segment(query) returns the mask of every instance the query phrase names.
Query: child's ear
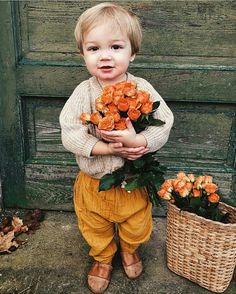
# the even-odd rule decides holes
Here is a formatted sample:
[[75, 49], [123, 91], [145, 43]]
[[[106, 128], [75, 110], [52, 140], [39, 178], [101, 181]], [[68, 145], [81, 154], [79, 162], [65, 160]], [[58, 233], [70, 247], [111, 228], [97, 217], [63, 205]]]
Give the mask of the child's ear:
[[130, 62], [133, 62], [136, 56], [136, 54], [133, 54], [130, 58]]

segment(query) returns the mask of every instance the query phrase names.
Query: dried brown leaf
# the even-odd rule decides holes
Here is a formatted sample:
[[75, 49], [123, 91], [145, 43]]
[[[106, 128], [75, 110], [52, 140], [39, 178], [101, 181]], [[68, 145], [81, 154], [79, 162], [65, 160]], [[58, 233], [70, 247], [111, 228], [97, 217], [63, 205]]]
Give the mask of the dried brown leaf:
[[11, 231], [6, 234], [5, 234], [1, 232], [0, 235], [0, 253], [8, 252], [8, 253], [12, 252], [10, 250], [13, 246], [17, 248], [19, 246], [15, 240], [14, 241], [15, 236], [14, 235], [14, 231]]
[[13, 229], [15, 233], [19, 233], [28, 231], [28, 227], [25, 225], [23, 225], [23, 220], [16, 216], [13, 216], [12, 221], [12, 223]]
[[15, 238], [17, 236], [22, 233], [32, 233], [40, 227], [40, 222], [43, 218], [42, 210], [38, 209], [33, 210], [35, 211], [28, 211], [25, 215], [23, 219], [22, 219], [15, 215], [13, 217], [9, 216], [5, 217], [0, 224], [0, 253], [9, 253], [21, 245], [25, 243], [25, 241], [22, 241]]
[[23, 220], [24, 225], [25, 225], [29, 228], [28, 233], [34, 233], [34, 231], [40, 228], [40, 221], [42, 221], [43, 217], [42, 211], [40, 209], [36, 209], [33, 211], [28, 211]]

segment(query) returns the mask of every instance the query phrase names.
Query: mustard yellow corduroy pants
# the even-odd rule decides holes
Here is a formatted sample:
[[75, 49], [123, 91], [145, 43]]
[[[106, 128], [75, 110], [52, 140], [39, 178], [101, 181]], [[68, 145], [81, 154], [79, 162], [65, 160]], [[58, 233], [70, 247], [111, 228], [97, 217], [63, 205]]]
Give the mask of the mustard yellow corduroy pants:
[[122, 250], [132, 253], [137, 249], [139, 245], [149, 239], [152, 231], [152, 205], [149, 200], [146, 192], [142, 189], [138, 189], [134, 190], [130, 193], [119, 187], [111, 189], [107, 191], [98, 192], [99, 180], [93, 178], [82, 172], [80, 172], [75, 182], [74, 189], [74, 203], [75, 211], [77, 215], [79, 228], [83, 236], [91, 248], [89, 255], [98, 261], [107, 263], [111, 261], [117, 249], [117, 246], [114, 239], [115, 233], [115, 229], [114, 224], [117, 222], [120, 245]]

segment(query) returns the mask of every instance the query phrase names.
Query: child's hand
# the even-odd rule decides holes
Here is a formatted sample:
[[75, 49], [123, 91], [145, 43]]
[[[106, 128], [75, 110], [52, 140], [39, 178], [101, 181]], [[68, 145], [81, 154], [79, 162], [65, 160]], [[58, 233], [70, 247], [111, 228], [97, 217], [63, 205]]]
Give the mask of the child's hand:
[[100, 130], [99, 132], [102, 138], [106, 141], [112, 143], [122, 143], [123, 146], [130, 147], [139, 147], [141, 146], [146, 147], [146, 143], [147, 144], [145, 139], [142, 135], [136, 134], [135, 130], [129, 118], [127, 118], [126, 121], [127, 129], [118, 131], [108, 131]]
[[140, 147], [128, 148], [130, 147], [123, 147], [122, 143], [109, 143], [108, 146], [110, 153], [111, 154], [125, 158], [129, 160], [135, 160], [143, 156], [149, 149], [142, 146]]

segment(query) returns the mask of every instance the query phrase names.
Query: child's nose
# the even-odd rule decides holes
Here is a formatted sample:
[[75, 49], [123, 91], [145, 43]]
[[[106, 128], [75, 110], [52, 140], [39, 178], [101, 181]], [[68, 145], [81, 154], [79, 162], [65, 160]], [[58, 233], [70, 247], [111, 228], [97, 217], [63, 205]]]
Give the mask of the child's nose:
[[110, 60], [112, 58], [110, 52], [107, 50], [103, 50], [101, 51], [100, 60]]

